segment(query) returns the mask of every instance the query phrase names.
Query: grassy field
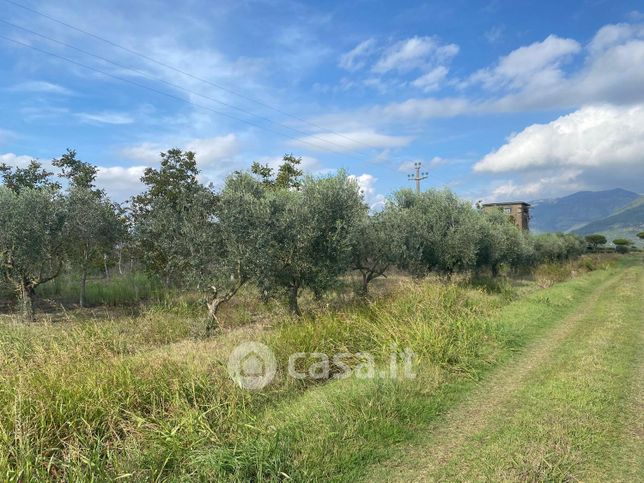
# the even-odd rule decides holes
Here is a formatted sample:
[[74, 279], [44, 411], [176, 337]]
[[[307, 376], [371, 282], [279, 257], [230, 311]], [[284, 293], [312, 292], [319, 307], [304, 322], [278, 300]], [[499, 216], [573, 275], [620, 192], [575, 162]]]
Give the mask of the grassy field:
[[[576, 332], [588, 327], [584, 319], [569, 320], [590, 304], [606, 302], [604, 310], [618, 313], [611, 301], [624, 300], [619, 313], [634, 316], [642, 309], [632, 299], [641, 300], [641, 259], [628, 256], [620, 265], [589, 262], [563, 270], [545, 266], [535, 279], [514, 284], [478, 283], [401, 282], [371, 303], [324, 304], [310, 309], [304, 319], [293, 320], [277, 307], [269, 306], [262, 315], [247, 309], [239, 323], [208, 340], [202, 337], [202, 321], [192, 309], [183, 311], [153, 303], [130, 314], [93, 310], [69, 312], [62, 321], [22, 325], [6, 320], [0, 326], [0, 479], [19, 481], [38, 479], [210, 480], [214, 481], [351, 480], [373, 474], [385, 478], [393, 456], [410, 476], [423, 475], [427, 468], [406, 463], [404, 455], [431, 443], [422, 437], [477, 395], [480, 381], [495, 380], [497, 372], [526, 356], [536, 342], [554, 337], [561, 348], [543, 356], [543, 364], [524, 368], [524, 379], [503, 402], [503, 410], [516, 398], [544, 398], [544, 407], [529, 406], [531, 413], [510, 412], [510, 425], [490, 423], [497, 445], [465, 449], [479, 433], [464, 434], [460, 446], [445, 454], [453, 457], [460, 448], [467, 452], [470, 475], [489, 475], [491, 470], [476, 465], [500, 454], [509, 441], [515, 445], [516, 467], [526, 469], [518, 457], [529, 455], [538, 435], [522, 431], [525, 419], [539, 419], [552, 393], [528, 393], [530, 377], [549, 378], [547, 369], [575, 378], [570, 361], [579, 361], [575, 351], [592, 353], [591, 344], [607, 344], [613, 351], [600, 351], [597, 362], [624, 376], [598, 377], [595, 386], [620, 401], [596, 408], [600, 421], [608, 408], [616, 414], [629, 414], [634, 395], [628, 391], [638, 340], [624, 315], [619, 337], [607, 329], [601, 338], [588, 328], [587, 345], [571, 343]], [[413, 349], [416, 379], [388, 379], [296, 380], [285, 376], [288, 355], [294, 352], [370, 352], [380, 367], [386, 367], [392, 347]], [[232, 349], [241, 341], [264, 341], [276, 354], [279, 369], [276, 380], [261, 392], [241, 389], [229, 379], [225, 364]], [[588, 477], [609, 473], [629, 454], [612, 450], [613, 467], [588, 468]], [[580, 412], [558, 438], [574, 435], [575, 428], [595, 414]], [[460, 476], [461, 467], [452, 470], [447, 457], [438, 474]], [[625, 436], [612, 418], [607, 423], [617, 439]], [[608, 455], [611, 444], [594, 446], [588, 436], [593, 451]], [[512, 464], [499, 475], [521, 475]], [[604, 320], [599, 310], [587, 312], [598, 321]], [[573, 267], [577, 276], [562, 283]], [[638, 448], [632, 440], [623, 447]], [[500, 417], [494, 409], [487, 418]], [[533, 389], [545, 389], [535, 381]], [[552, 448], [544, 438], [543, 448]]]
[[368, 480], [402, 481], [641, 481], [644, 475], [641, 404], [644, 363], [642, 340], [644, 321], [644, 271], [640, 265], [626, 270], [598, 285], [594, 292], [575, 313], [565, 318], [508, 365], [496, 371], [460, 405], [431, 427], [414, 443], [398, 449], [398, 457], [373, 468]]

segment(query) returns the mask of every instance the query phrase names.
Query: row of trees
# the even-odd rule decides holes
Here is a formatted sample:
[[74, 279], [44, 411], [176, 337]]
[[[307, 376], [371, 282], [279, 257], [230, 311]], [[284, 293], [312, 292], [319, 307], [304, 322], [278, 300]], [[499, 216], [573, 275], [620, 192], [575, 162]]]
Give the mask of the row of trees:
[[318, 296], [337, 285], [342, 275], [354, 270], [362, 275], [360, 293], [367, 294], [371, 282], [395, 266], [418, 278], [434, 271], [447, 276], [459, 272], [489, 269], [495, 276], [503, 264], [513, 269], [577, 256], [586, 248], [583, 240], [571, 235], [551, 234], [531, 236], [516, 229], [504, 213], [479, 211], [447, 190], [417, 194], [405, 189], [394, 194], [381, 212], [370, 214], [355, 180], [343, 172], [327, 177], [304, 177], [299, 167], [300, 159], [287, 154], [276, 172], [271, 167], [255, 163], [249, 172], [233, 172], [218, 191], [200, 182], [195, 153], [174, 149], [162, 154], [159, 168], [147, 168], [142, 180], [147, 189], [123, 207], [111, 202], [104, 192], [95, 187], [96, 167], [78, 160], [73, 150], [53, 162], [67, 183], [65, 191], [36, 161], [25, 169], [0, 168], [4, 181], [0, 191], [0, 269], [6, 282], [14, 287], [26, 317], [32, 317], [35, 288], [59, 275], [66, 268], [73, 268], [80, 276], [80, 305], [88, 271], [103, 255], [127, 246], [147, 272], [162, 279], [167, 285], [202, 291], [208, 310], [210, 331], [219, 326], [218, 309], [246, 284], [258, 286], [264, 296], [285, 296], [293, 314], [300, 314], [298, 297], [306, 288]]
[[[601, 234], [593, 234], [585, 237], [585, 240], [593, 251], [597, 251], [598, 249], [602, 249], [608, 242], [607, 238]], [[617, 253], [628, 253], [631, 247], [634, 243], [630, 240], [626, 238], [618, 238], [613, 240], [613, 244]], [[637, 235], [639, 239], [644, 239], [644, 232], [639, 232]]]
[[12, 168], [4, 164], [0, 166], [3, 184], [0, 188], [0, 274], [5, 284], [15, 289], [24, 316], [29, 319], [33, 318], [33, 304], [37, 287], [59, 276], [65, 268], [71, 268], [80, 274], [80, 306], [84, 305], [85, 287], [88, 272], [97, 259], [112, 251], [115, 245], [125, 239], [126, 229], [122, 210], [118, 205], [109, 200], [105, 192], [95, 187], [96, 167], [77, 159], [75, 151], [69, 150], [61, 158], [53, 160], [52, 165], [60, 169], [60, 177], [67, 181], [67, 189], [63, 191], [60, 183], [36, 161], [32, 161], [26, 168]]

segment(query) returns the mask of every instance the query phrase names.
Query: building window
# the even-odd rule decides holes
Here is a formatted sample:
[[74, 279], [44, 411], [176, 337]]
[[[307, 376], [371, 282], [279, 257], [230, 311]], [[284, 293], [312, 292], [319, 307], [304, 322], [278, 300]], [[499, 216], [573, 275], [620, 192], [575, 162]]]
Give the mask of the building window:
[[504, 213], [507, 214], [511, 214], [512, 211], [510, 207], [506, 207], [504, 208], [503, 209]]

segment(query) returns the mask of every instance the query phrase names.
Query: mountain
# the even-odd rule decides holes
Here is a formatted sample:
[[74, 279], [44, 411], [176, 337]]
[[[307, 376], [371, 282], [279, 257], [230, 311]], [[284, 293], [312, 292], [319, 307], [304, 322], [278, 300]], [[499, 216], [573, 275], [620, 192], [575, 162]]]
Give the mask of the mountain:
[[[532, 201], [530, 228], [536, 232], [566, 232], [578, 230], [592, 222], [599, 221], [616, 214], [641, 197], [637, 193], [618, 188], [610, 190], [593, 192], [589, 191], [582, 191], [561, 198]], [[637, 216], [637, 211], [629, 213], [623, 216]], [[621, 222], [625, 222], [625, 218], [621, 217]]]
[[591, 222], [572, 231], [581, 235], [585, 235], [597, 233], [603, 234], [610, 240], [620, 237], [624, 237], [629, 238], [634, 241], [638, 240], [636, 236], [638, 232], [644, 231], [644, 196], [641, 196], [624, 208], [605, 218]]

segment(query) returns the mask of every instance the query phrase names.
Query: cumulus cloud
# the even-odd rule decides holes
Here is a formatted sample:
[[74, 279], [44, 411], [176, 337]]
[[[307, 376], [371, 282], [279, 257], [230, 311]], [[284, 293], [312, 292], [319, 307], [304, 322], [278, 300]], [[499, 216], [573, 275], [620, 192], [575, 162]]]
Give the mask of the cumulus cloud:
[[203, 165], [210, 166], [218, 162], [235, 156], [239, 151], [239, 145], [238, 140], [235, 134], [231, 133], [223, 136], [208, 138], [197, 138], [189, 141], [186, 145], [186, 149], [193, 151], [197, 153], [199, 162]]
[[384, 195], [377, 193], [375, 185], [378, 179], [369, 173], [364, 173], [360, 175], [351, 175], [350, 178], [356, 181], [362, 193], [364, 198], [371, 210], [376, 210], [384, 207], [385, 199]]
[[225, 160], [233, 158], [239, 151], [239, 143], [236, 135], [232, 133], [226, 135], [207, 138], [196, 138], [180, 141], [168, 142], [163, 144], [147, 142], [138, 145], [127, 147], [121, 150], [122, 155], [130, 159], [150, 164], [158, 162], [161, 153], [174, 147], [178, 147], [184, 150], [194, 151], [197, 155], [197, 160], [200, 166], [207, 168], [212, 167], [219, 162]]
[[524, 87], [529, 84], [533, 86], [556, 83], [562, 76], [560, 65], [581, 50], [581, 45], [576, 40], [561, 38], [555, 35], [550, 35], [545, 40], [521, 47], [501, 58], [496, 66], [478, 71], [471, 76], [469, 82], [476, 83], [482, 83], [487, 89], [496, 89], [507, 86], [514, 88]]
[[644, 24], [611, 24], [600, 28], [588, 45], [588, 50], [593, 54], [598, 54], [627, 41], [634, 38], [644, 38]]
[[585, 105], [607, 103], [622, 105], [642, 104], [644, 97], [644, 26], [623, 24], [604, 26], [584, 48], [585, 58], [580, 68], [572, 72], [563, 71], [563, 67], [568, 59], [580, 52], [581, 45], [573, 40], [550, 36], [544, 40], [515, 50], [502, 58], [493, 66], [478, 71], [458, 85], [463, 89], [477, 85], [482, 85], [496, 92], [496, 96], [474, 97], [463, 94], [455, 97], [437, 97], [413, 98], [376, 107], [352, 114], [366, 122], [383, 124], [387, 122], [412, 121], [436, 118], [509, 112], [525, 112], [548, 109], [574, 109]]
[[487, 155], [473, 167], [476, 172], [501, 172], [531, 169], [535, 168], [568, 166], [579, 167], [594, 167], [609, 164], [614, 167], [641, 164], [644, 151], [644, 106], [622, 107], [607, 105], [598, 105], [585, 107], [546, 124], [534, 124], [509, 138], [507, 143]]
[[133, 195], [143, 191], [144, 185], [140, 180], [144, 173], [146, 166], [135, 166], [131, 167], [113, 166], [111, 167], [98, 167], [98, 171], [96, 181], [97, 186], [106, 190], [112, 199], [120, 202], [124, 201]]
[[296, 140], [295, 143], [306, 147], [312, 149], [328, 150], [329, 149], [342, 152], [347, 152], [359, 150], [363, 150], [367, 147], [380, 148], [392, 148], [405, 146], [411, 142], [412, 138], [408, 136], [396, 136], [379, 133], [372, 130], [363, 130], [359, 131], [351, 131], [340, 133], [322, 133], [314, 135], [302, 137]]
[[567, 193], [583, 189], [584, 185], [578, 178], [582, 174], [582, 170], [563, 170], [553, 175], [542, 176], [536, 179], [519, 182], [512, 180], [506, 181], [494, 188], [490, 197], [485, 200], [490, 201], [494, 201], [516, 199], [523, 199], [532, 200], [536, 198], [547, 196], [553, 196], [562, 193]]
[[24, 167], [28, 165], [31, 160], [35, 159], [34, 157], [27, 155], [18, 155], [9, 152], [9, 153], [0, 154], [0, 164], [6, 164], [10, 166]]
[[375, 73], [385, 73], [394, 70], [402, 72], [424, 67], [430, 62], [437, 63], [442, 63], [451, 60], [459, 51], [459, 47], [455, 44], [444, 44], [434, 37], [421, 37], [415, 36], [411, 38], [397, 42], [385, 50], [372, 69]]

